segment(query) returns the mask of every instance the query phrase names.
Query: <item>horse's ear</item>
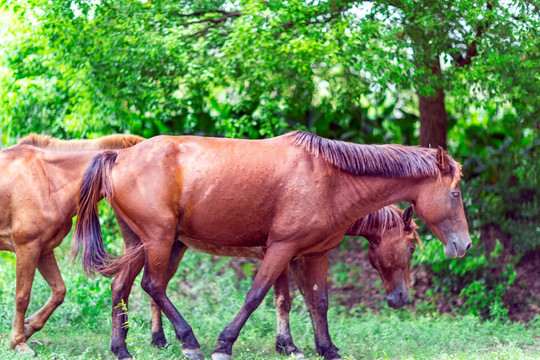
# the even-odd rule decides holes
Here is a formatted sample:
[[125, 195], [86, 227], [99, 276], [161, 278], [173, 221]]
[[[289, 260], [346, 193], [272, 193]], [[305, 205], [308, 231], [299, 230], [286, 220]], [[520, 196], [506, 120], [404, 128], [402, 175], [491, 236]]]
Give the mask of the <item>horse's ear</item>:
[[437, 164], [441, 171], [441, 172], [445, 173], [449, 171], [450, 169], [448, 162], [446, 150], [439, 146], [437, 150]]
[[403, 215], [402, 215], [405, 226], [405, 228], [410, 228], [411, 223], [413, 216], [413, 210], [412, 206], [410, 206], [404, 211]]

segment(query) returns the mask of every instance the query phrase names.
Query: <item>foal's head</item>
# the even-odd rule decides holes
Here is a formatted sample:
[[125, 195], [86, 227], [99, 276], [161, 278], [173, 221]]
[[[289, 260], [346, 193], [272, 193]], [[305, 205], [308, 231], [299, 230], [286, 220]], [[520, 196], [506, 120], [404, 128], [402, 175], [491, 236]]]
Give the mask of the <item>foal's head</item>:
[[386, 230], [379, 232], [375, 232], [369, 235], [364, 235], [370, 243], [369, 252], [369, 260], [372, 266], [378, 271], [380, 275], [387, 294], [386, 299], [390, 307], [395, 308], [400, 308], [408, 301], [409, 297], [410, 265], [411, 258], [416, 248], [416, 244], [421, 245], [420, 239], [416, 231], [417, 226], [412, 219], [413, 212], [411, 206], [401, 214], [401, 221], [392, 223]]

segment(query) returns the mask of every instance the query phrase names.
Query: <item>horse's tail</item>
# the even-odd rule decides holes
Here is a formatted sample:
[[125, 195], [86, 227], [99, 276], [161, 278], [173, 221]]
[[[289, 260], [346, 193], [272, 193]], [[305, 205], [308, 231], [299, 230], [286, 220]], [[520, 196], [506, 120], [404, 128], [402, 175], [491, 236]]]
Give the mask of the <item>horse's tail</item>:
[[105, 271], [112, 259], [103, 246], [103, 240], [98, 216], [97, 207], [99, 201], [104, 197], [111, 197], [113, 193], [113, 188], [111, 174], [112, 167], [118, 155], [117, 151], [105, 151], [93, 157], [83, 177], [77, 201], [77, 217], [72, 248], [72, 259], [76, 258], [82, 245], [82, 260], [85, 273], [90, 274], [97, 272], [106, 274], [110, 271]]

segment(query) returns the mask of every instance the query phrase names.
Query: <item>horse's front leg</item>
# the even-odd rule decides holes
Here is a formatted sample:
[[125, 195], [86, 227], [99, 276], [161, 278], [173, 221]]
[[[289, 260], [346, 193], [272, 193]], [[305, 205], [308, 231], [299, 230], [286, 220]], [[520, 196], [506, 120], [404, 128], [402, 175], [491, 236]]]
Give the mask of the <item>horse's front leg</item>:
[[291, 263], [291, 268], [293, 276], [304, 298], [311, 317], [314, 330], [316, 347], [319, 354], [327, 360], [342, 359], [338, 353], [339, 349], [333, 344], [329, 334], [327, 317], [328, 305], [327, 277], [328, 257], [328, 253], [325, 252], [321, 254], [306, 256]]
[[[176, 336], [183, 343], [182, 350], [183, 355], [190, 359], [199, 360], [204, 359], [198, 342], [193, 332], [191, 327], [172, 303], [166, 293], [168, 260], [171, 256], [172, 247], [175, 241], [174, 234], [169, 237], [165, 232], [162, 236], [157, 236], [153, 239], [142, 239], [145, 244], [145, 252], [146, 256], [144, 273], [141, 285], [171, 322], [175, 330]], [[170, 238], [170, 242], [166, 240]]]
[[232, 347], [246, 321], [253, 312], [260, 304], [280, 274], [286, 269], [287, 265], [293, 257], [295, 249], [286, 244], [275, 243], [267, 248], [267, 251], [255, 278], [253, 285], [248, 292], [244, 303], [241, 309], [234, 319], [230, 322], [220, 334], [218, 338], [218, 346], [212, 355], [212, 360], [230, 360], [232, 353]]
[[54, 252], [49, 253], [41, 256], [38, 263], [38, 269], [41, 274], [48, 284], [51, 290], [51, 296], [45, 305], [37, 312], [25, 320], [24, 333], [27, 340], [36, 332], [43, 328], [46, 322], [58, 306], [60, 306], [65, 298], [66, 288], [60, 273]]
[[29, 246], [25, 246], [16, 248], [16, 281], [15, 304], [15, 314], [10, 339], [12, 349], [21, 352], [35, 353], [26, 343], [26, 336], [24, 332], [25, 316], [30, 299], [31, 291], [36, 268], [40, 257], [41, 248], [30, 242]]
[[274, 284], [274, 301], [277, 317], [276, 351], [281, 354], [294, 355], [295, 359], [303, 359], [304, 357], [303, 353], [297, 348], [293, 342], [292, 336], [290, 331], [289, 316], [291, 308], [291, 301], [289, 287], [289, 269], [287, 265], [285, 270], [279, 275]]

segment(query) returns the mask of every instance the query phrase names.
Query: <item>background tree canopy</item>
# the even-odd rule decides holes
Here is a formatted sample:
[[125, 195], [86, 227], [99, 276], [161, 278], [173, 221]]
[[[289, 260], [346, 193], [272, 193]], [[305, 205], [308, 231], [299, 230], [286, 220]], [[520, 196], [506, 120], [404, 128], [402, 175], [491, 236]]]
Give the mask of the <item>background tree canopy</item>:
[[463, 165], [463, 187], [472, 235], [477, 246], [472, 254], [461, 260], [446, 260], [435, 245], [428, 247], [419, 261], [441, 278], [439, 286], [454, 297], [462, 293], [473, 299], [464, 309], [499, 316], [507, 314], [501, 296], [515, 281], [514, 268], [525, 254], [539, 253], [540, 238], [538, 130], [540, 77], [539, 72], [539, 6], [528, 0], [488, 1], [454, 0], [436, 1], [390, 0], [386, 1], [294, 0], [107, 1], [103, 0], [57, 1], [32, 0], [18, 1], [2, 0], [0, 75], [0, 132], [4, 147], [28, 132], [42, 132], [64, 138], [92, 137], [117, 132], [129, 132], [148, 137], [160, 134], [192, 134], [255, 138], [268, 137], [294, 129], [305, 129], [326, 137], [359, 142], [416, 144], [446, 147]]

